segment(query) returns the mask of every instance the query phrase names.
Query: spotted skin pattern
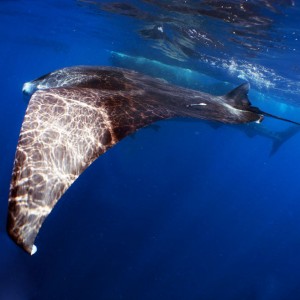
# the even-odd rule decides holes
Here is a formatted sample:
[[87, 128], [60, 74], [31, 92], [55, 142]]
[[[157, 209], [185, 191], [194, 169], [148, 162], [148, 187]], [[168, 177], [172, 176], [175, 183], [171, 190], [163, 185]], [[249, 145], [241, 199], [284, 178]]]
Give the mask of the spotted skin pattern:
[[245, 85], [238, 88], [242, 95], [242, 107], [235, 106], [230, 102], [234, 97], [234, 93], [229, 94], [230, 100], [223, 96], [215, 96], [171, 85], [162, 80], [156, 79], [128, 70], [116, 68], [79, 66], [59, 70], [41, 77], [24, 85], [24, 93], [28, 92], [32, 95], [23, 122], [17, 147], [10, 189], [7, 229], [9, 234], [14, 241], [26, 251], [31, 254], [34, 249], [34, 242], [43, 222], [63, 194], [78, 177], [93, 161], [123, 138], [141, 128], [159, 120], [176, 117], [189, 117], [231, 123], [242, 123], [256, 121], [261, 119], [261, 115], [251, 111], [247, 96], [248, 89]]

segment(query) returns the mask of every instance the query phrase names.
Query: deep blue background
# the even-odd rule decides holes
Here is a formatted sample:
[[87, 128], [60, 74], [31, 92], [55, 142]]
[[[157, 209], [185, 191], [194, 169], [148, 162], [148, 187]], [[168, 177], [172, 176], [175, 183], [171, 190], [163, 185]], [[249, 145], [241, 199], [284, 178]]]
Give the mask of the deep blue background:
[[[124, 140], [96, 161], [66, 193], [46, 221], [37, 239], [38, 253], [31, 257], [16, 246], [8, 237], [5, 230], [9, 185], [17, 139], [27, 104], [21, 93], [23, 83], [48, 72], [64, 66], [82, 64], [106, 65], [111, 63], [110, 51], [127, 51], [133, 45], [143, 55], [147, 50], [133, 32], [136, 25], [133, 20], [100, 12], [95, 13], [73, 1], [0, 1], [0, 70], [1, 74], [0, 165], [0, 300], [67, 299], [234, 299], [239, 300], [300, 299], [300, 213], [299, 156], [300, 135], [296, 135], [286, 142], [275, 155], [270, 157], [271, 141], [262, 137], [249, 138], [243, 131], [231, 126], [224, 126], [216, 129], [203, 122], [181, 122], [175, 121], [159, 122], [160, 130], [144, 129]], [[269, 103], [269, 108], [286, 117], [293, 117], [299, 121], [296, 97], [293, 105], [281, 98], [282, 104]], [[274, 60], [274, 69], [293, 64], [297, 53], [288, 61]], [[278, 121], [275, 125], [267, 119], [265, 124], [279, 128], [285, 124]], [[259, 103], [258, 91], [251, 94], [255, 102]], [[269, 90], [269, 97], [278, 96], [276, 91]], [[295, 29], [295, 19], [290, 25]], [[296, 80], [293, 73], [289, 79]]]

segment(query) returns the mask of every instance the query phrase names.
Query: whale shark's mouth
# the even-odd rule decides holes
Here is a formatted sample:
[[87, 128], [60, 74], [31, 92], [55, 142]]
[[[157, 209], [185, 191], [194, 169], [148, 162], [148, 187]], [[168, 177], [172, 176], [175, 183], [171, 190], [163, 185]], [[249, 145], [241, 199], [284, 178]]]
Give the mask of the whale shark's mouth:
[[31, 82], [26, 82], [23, 86], [22, 91], [24, 95], [29, 96], [30, 96], [37, 90], [36, 85]]

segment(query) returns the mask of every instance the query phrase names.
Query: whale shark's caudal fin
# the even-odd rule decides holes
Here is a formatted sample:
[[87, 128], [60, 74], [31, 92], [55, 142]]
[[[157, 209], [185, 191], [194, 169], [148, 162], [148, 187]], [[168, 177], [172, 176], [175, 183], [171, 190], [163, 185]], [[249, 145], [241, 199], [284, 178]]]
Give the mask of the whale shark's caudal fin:
[[270, 154], [270, 156], [274, 155], [284, 143], [298, 133], [300, 129], [299, 126], [293, 126], [289, 128], [280, 133], [278, 133], [277, 138], [274, 138], [273, 141], [272, 148]]

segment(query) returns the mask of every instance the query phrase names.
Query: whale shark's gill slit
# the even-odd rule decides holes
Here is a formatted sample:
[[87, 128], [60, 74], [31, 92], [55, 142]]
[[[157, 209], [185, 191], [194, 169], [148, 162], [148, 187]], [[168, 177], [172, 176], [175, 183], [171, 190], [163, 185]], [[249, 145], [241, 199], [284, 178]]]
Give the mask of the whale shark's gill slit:
[[[130, 70], [108, 67], [99, 67], [80, 66], [65, 68], [45, 75], [27, 84], [26, 92], [33, 93], [29, 102], [20, 133], [11, 181], [7, 227], [8, 232], [12, 239], [28, 253], [34, 253], [36, 249], [34, 242], [44, 221], [62, 195], [78, 177], [93, 161], [123, 138], [141, 128], [160, 120], [176, 117], [186, 117], [235, 124], [247, 123], [261, 120], [263, 115], [272, 116], [252, 106], [248, 98], [249, 84], [243, 84], [225, 95], [217, 96], [172, 85], [165, 82]], [[277, 116], [277, 119], [295, 123]]]

